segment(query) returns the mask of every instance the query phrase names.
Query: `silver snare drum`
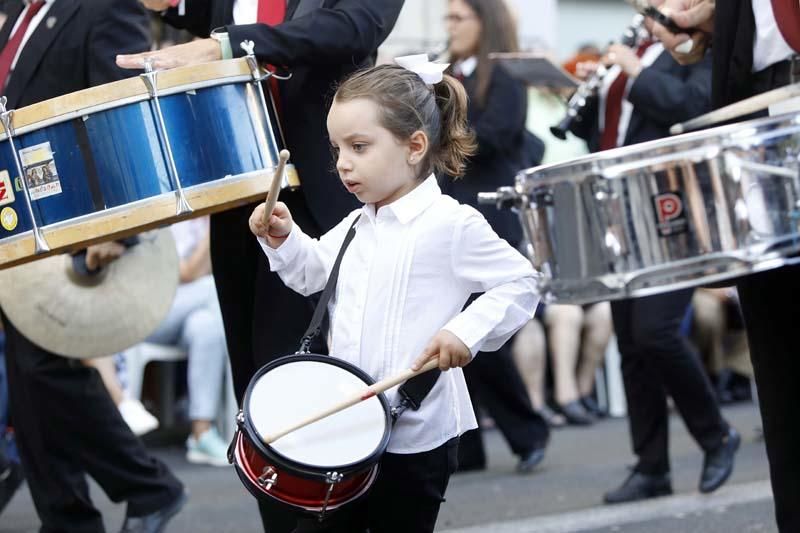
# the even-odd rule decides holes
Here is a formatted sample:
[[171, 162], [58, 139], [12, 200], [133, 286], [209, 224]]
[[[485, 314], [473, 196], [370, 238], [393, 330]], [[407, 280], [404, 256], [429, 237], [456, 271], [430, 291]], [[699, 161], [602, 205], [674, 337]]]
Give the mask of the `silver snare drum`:
[[542, 274], [540, 288], [546, 300], [577, 303], [642, 296], [720, 281], [793, 263], [800, 251], [800, 178], [797, 171], [800, 154], [800, 115], [793, 114], [756, 120], [599, 153], [560, 164], [538, 167], [519, 173], [514, 187], [503, 188], [494, 193], [482, 194], [482, 200], [515, 205], [530, 245], [531, 258]]

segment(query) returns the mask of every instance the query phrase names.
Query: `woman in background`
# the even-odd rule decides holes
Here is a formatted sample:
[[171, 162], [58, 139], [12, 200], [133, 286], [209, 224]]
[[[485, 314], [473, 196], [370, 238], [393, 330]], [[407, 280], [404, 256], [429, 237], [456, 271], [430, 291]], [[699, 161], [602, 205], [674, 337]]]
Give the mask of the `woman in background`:
[[[511, 212], [498, 210], [493, 206], [477, 206], [477, 193], [512, 184], [516, 171], [537, 164], [543, 154], [543, 144], [525, 129], [527, 98], [525, 86], [488, 58], [489, 54], [496, 52], [513, 52], [518, 50], [517, 30], [509, 9], [503, 0], [449, 0], [446, 21], [453, 75], [462, 81], [469, 97], [468, 121], [477, 138], [478, 152], [469, 159], [465, 175], [460, 181], [443, 176], [442, 189], [462, 203], [472, 206], [481, 211], [496, 232], [513, 246], [518, 247], [522, 238], [520, 223]], [[529, 472], [542, 461], [549, 434], [547, 423], [533, 409], [524, 384], [512, 359], [509, 342], [496, 352], [477, 358], [465, 370], [466, 381], [476, 410], [488, 411], [519, 460], [516, 470], [521, 473]], [[484, 469], [486, 462], [480, 429], [463, 434], [460, 445], [459, 462], [461, 470]]]

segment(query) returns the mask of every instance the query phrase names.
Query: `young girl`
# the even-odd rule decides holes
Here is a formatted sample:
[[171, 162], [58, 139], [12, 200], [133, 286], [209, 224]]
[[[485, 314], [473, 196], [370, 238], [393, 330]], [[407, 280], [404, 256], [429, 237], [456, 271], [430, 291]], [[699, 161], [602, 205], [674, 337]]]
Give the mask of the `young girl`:
[[[249, 226], [261, 243], [271, 267], [289, 287], [307, 296], [323, 289], [343, 239], [356, 218], [356, 235], [344, 256], [334, 297], [329, 307], [331, 318], [331, 354], [358, 366], [378, 380], [413, 366], [417, 368], [435, 357], [444, 372], [417, 411], [408, 410], [397, 420], [387, 452], [381, 461], [379, 478], [365, 500], [336, 512], [323, 531], [362, 532], [432, 532], [450, 475], [456, 467], [458, 436], [477, 426], [461, 368], [479, 351], [494, 351], [530, 319], [539, 299], [534, 287], [535, 273], [528, 261], [494, 233], [480, 213], [442, 194], [432, 172], [461, 176], [466, 159], [474, 149], [474, 141], [466, 126], [467, 99], [462, 85], [449, 76], [429, 87], [417, 73], [399, 66], [386, 65], [359, 72], [339, 86], [326, 122], [331, 143], [337, 155], [336, 166], [344, 187], [365, 204], [318, 240], [310, 239], [293, 221], [288, 208], [279, 202], [264, 225], [264, 204], [254, 209]], [[472, 293], [485, 293], [463, 311], [463, 307]], [[415, 70], [427, 73], [433, 69], [429, 63]], [[395, 404], [395, 389], [386, 396]]]

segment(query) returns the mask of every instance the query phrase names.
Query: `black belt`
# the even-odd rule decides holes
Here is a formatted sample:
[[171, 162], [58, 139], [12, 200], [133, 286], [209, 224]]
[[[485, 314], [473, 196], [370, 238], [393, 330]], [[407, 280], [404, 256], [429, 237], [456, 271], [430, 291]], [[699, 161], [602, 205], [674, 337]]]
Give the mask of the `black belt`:
[[754, 93], [757, 94], [772, 89], [793, 83], [800, 82], [800, 55], [794, 55], [789, 59], [781, 61], [753, 74], [752, 77]]

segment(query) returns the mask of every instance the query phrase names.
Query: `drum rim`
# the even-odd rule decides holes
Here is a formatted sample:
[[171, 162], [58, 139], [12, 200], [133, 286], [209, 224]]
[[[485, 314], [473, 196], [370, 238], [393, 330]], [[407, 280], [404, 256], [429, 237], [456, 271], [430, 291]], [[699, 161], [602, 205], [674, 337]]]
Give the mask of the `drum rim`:
[[[89, 113], [90, 114], [151, 99], [147, 87], [138, 75], [128, 78], [72, 92], [13, 110], [12, 126], [15, 132], [24, 131], [18, 135], [39, 130], [39, 123], [50, 125], [61, 122], [60, 117], [66, 120]], [[158, 72], [157, 81], [160, 97], [202, 87], [210, 87], [232, 83], [252, 81], [252, 74], [248, 63], [243, 57], [175, 68]], [[8, 137], [4, 127], [0, 123], [0, 141], [5, 141]]]
[[242, 430], [256, 451], [266, 459], [277, 463], [285, 467], [293, 469], [295, 474], [312, 479], [324, 478], [326, 473], [334, 470], [345, 475], [367, 469], [377, 464], [388, 446], [392, 431], [392, 421], [390, 405], [384, 393], [376, 395], [383, 407], [386, 423], [385, 431], [380, 443], [372, 454], [357, 462], [331, 467], [321, 467], [296, 461], [283, 455], [268, 444], [264, 444], [260, 438], [255, 437], [258, 433], [254, 427], [249, 412], [244, 408], [248, 405], [254, 387], [259, 378], [274, 368], [293, 362], [308, 361], [319, 362], [334, 365], [349, 371], [364, 381], [366, 385], [373, 385], [375, 381], [369, 374], [351, 363], [333, 356], [309, 353], [307, 354], [292, 354], [280, 357], [261, 367], [251, 379], [245, 392], [242, 404], [242, 411], [243, 417]]
[[[640, 158], [650, 150], [672, 146], [682, 146], [681, 151], [697, 150], [704, 148], [709, 151], [718, 150], [734, 145], [740, 144], [743, 139], [738, 139], [731, 135], [749, 128], [755, 130], [748, 138], [757, 137], [769, 132], [761, 129], [770, 126], [770, 130], [777, 128], [800, 128], [800, 111], [768, 117], [764, 117], [722, 126], [644, 142], [585, 155], [565, 161], [532, 167], [517, 172], [515, 180], [518, 184], [524, 184], [533, 179], [538, 184], [556, 183], [563, 181], [573, 181], [577, 179], [577, 175], [585, 172], [579, 168], [583, 165], [588, 166], [594, 164], [612, 166], [623, 164], [631, 159]], [[716, 146], [708, 142], [713, 140], [718, 141]]]
[[[242, 439], [247, 438], [242, 434], [236, 434], [233, 444], [237, 448], [234, 454], [233, 466], [240, 480], [247, 490], [258, 500], [262, 500], [266, 497], [271, 501], [294, 508], [300, 511], [314, 514], [322, 511], [324, 507], [309, 507], [288, 501], [275, 495], [271, 491], [259, 490], [256, 486], [254, 481], [247, 473], [241, 463], [245, 461], [239, 455], [239, 447]], [[377, 463], [363, 470], [367, 480], [357, 493], [353, 494], [343, 501], [338, 501], [327, 506], [326, 510], [330, 512], [359, 500], [369, 493], [377, 478], [380, 468]], [[313, 481], [321, 482], [326, 481], [318, 476], [312, 477], [298, 474], [298, 472], [289, 472], [292, 476], [309, 478]]]

